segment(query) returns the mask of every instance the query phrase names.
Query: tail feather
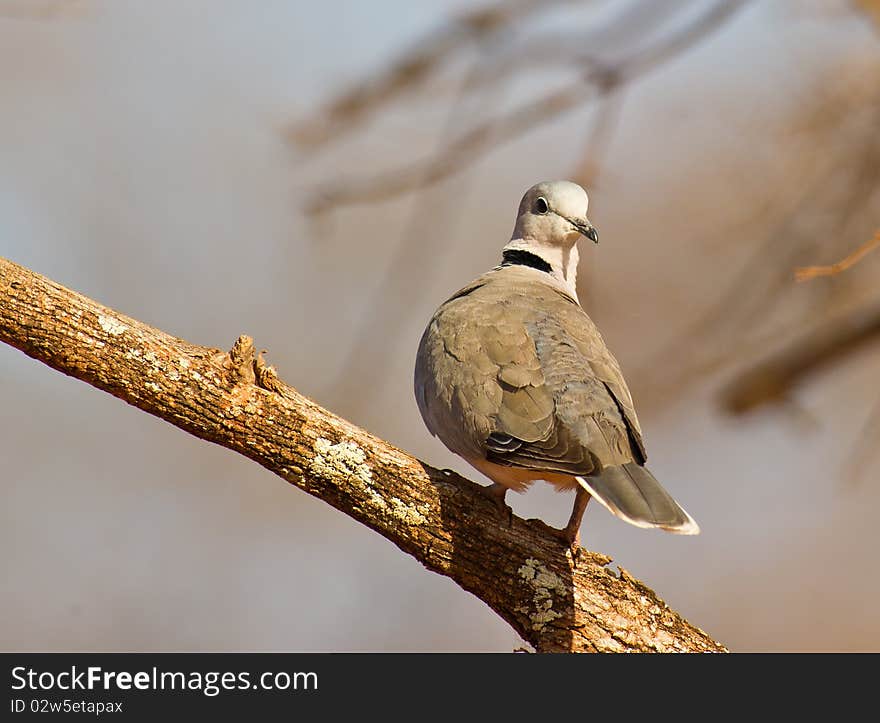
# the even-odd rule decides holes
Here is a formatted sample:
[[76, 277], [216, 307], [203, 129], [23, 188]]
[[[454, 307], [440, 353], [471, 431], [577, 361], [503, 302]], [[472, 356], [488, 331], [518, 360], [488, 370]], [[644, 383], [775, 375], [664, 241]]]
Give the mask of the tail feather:
[[691, 516], [679, 505], [646, 468], [634, 463], [628, 463], [623, 465], [604, 468], [598, 476], [576, 477], [579, 484], [614, 515], [636, 526], [650, 528], [660, 528], [674, 533], [696, 535], [701, 529]]

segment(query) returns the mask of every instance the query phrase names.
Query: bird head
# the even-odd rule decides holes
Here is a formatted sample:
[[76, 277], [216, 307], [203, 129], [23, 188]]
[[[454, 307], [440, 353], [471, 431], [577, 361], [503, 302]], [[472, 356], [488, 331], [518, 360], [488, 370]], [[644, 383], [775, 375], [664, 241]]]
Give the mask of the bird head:
[[520, 203], [515, 228], [512, 238], [533, 241], [542, 246], [559, 246], [565, 248], [573, 246], [581, 234], [598, 244], [598, 233], [587, 217], [589, 200], [586, 191], [578, 184], [568, 181], [553, 181], [540, 183], [527, 190]]

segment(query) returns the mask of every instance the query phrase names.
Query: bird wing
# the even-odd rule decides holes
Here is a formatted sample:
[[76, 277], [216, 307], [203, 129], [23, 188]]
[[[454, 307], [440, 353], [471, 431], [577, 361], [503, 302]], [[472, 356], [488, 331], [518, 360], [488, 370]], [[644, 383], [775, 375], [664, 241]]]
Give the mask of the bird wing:
[[625, 424], [628, 437], [633, 449], [634, 461], [640, 464], [646, 463], [647, 455], [640, 425], [635, 410], [633, 400], [618, 362], [606, 345], [602, 336], [595, 324], [578, 304], [566, 306], [558, 318], [562, 331], [577, 347], [596, 379], [602, 382], [608, 394], [613, 400]]
[[416, 398], [429, 429], [454, 452], [470, 458], [481, 457], [497, 463], [539, 470], [585, 475], [605, 466], [643, 459], [641, 436], [624, 379], [592, 322], [573, 299], [555, 287], [538, 280], [533, 270], [511, 267], [487, 273], [440, 307], [422, 337], [416, 364]]
[[545, 386], [541, 366], [525, 328], [507, 315], [505, 305], [498, 302], [490, 275], [485, 275], [460, 291], [440, 307], [429, 323], [422, 338], [416, 360], [415, 395], [427, 427], [453, 451], [468, 458], [485, 457], [486, 441], [493, 433], [509, 430], [523, 441], [538, 441], [546, 438], [553, 428], [554, 402]]

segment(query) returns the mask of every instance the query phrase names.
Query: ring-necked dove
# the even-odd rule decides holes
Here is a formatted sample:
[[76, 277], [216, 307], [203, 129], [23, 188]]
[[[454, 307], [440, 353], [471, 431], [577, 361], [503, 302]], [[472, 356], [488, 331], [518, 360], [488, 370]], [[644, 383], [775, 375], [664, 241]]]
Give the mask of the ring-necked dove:
[[580, 186], [566, 180], [536, 184], [522, 198], [511, 240], [504, 246], [501, 264], [464, 287], [438, 308], [422, 336], [416, 359], [414, 390], [419, 409], [430, 432], [495, 483], [485, 491], [502, 507], [507, 490], [524, 491], [533, 481], [544, 480], [560, 490], [576, 490], [574, 508], [567, 526], [557, 532], [570, 545], [577, 544], [581, 520], [590, 496], [629, 524], [694, 535], [700, 528], [644, 466], [647, 456], [631, 396], [619, 367], [593, 322], [579, 305], [575, 284], [578, 259], [577, 239], [582, 235], [598, 243], [598, 233], [587, 218], [588, 196]]

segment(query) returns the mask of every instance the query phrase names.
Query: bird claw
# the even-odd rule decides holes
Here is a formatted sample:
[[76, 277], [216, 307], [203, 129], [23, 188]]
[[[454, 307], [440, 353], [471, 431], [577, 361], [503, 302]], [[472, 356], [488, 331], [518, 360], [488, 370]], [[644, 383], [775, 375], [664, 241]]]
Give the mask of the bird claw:
[[569, 548], [573, 560], [575, 561], [579, 558], [582, 548], [580, 544], [580, 540], [579, 527], [566, 526], [565, 528], [550, 528], [552, 535]]

